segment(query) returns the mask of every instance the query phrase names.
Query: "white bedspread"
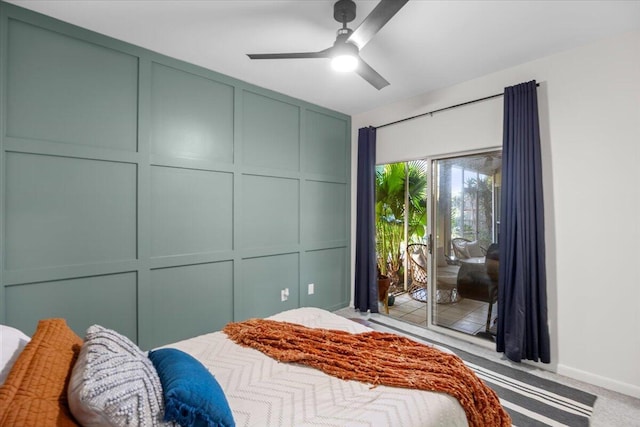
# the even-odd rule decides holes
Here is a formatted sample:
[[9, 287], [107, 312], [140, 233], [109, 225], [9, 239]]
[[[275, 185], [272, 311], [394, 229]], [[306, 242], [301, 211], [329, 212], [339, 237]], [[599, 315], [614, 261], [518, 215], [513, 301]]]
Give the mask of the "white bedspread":
[[[353, 426], [441, 426], [451, 427], [467, 425], [465, 414], [456, 399], [446, 394], [381, 386], [373, 388], [366, 384], [353, 381], [344, 381], [327, 375], [313, 368], [292, 364], [280, 363], [256, 350], [242, 347], [229, 340], [223, 332], [215, 332], [166, 346], [180, 349], [191, 354], [209, 368], [224, 390], [238, 427], [245, 426], [334, 426], [338, 427]], [[371, 330], [360, 324], [323, 310], [315, 308], [301, 308], [280, 313], [269, 319], [296, 323], [311, 327], [320, 327], [357, 333]]]

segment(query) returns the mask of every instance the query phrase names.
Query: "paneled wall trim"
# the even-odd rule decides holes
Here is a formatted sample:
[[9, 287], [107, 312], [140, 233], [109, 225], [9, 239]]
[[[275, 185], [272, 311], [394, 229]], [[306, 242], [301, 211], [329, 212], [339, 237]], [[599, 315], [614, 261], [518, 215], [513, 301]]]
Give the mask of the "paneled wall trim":
[[[119, 330], [147, 349], [219, 329], [229, 322], [303, 306], [337, 309], [349, 304], [350, 204], [350, 117], [282, 95], [5, 3], [0, 3], [0, 272], [0, 321], [32, 334], [40, 318], [63, 317], [81, 337], [92, 323]], [[287, 301], [281, 299], [282, 289], [289, 289]], [[308, 294], [308, 283], [314, 283], [314, 294]]]

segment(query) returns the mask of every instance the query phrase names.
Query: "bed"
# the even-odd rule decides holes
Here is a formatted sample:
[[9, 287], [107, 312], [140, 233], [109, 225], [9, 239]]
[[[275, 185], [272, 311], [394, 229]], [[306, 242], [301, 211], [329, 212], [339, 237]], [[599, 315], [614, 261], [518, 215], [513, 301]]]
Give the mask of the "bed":
[[[127, 339], [112, 331], [97, 326], [89, 329], [84, 340], [79, 339], [66, 325], [62, 319], [55, 319], [46, 337], [40, 337], [42, 321], [33, 337], [11, 369], [7, 381], [0, 389], [0, 425], [44, 425], [41, 420], [33, 423], [24, 416], [36, 410], [51, 412], [56, 425], [77, 425], [77, 420], [83, 420], [82, 425], [174, 425], [163, 421], [164, 404], [169, 408], [167, 389], [170, 384], [150, 378], [157, 372], [162, 376], [164, 367], [156, 363], [155, 356], [170, 350], [193, 359], [211, 373], [217, 388], [212, 392], [189, 391], [188, 398], [216, 395], [228, 405], [229, 414], [237, 426], [468, 426], [466, 414], [458, 400], [449, 394], [344, 380], [326, 374], [317, 369], [299, 364], [281, 363], [257, 350], [237, 344], [220, 331], [177, 342], [149, 352], [143, 352]], [[371, 332], [369, 327], [318, 308], [301, 308], [283, 312], [267, 319], [309, 327], [343, 331], [355, 334]], [[39, 376], [58, 382], [50, 392], [35, 388], [43, 380]], [[40, 356], [33, 346], [54, 354], [63, 361], [42, 362], [50, 356]], [[202, 375], [192, 372], [181, 380], [190, 388]], [[88, 396], [95, 400], [96, 390], [108, 390], [102, 397], [88, 405], [80, 401]], [[135, 388], [133, 400], [121, 398]], [[51, 407], [44, 408], [41, 403], [48, 399]], [[32, 372], [42, 366], [42, 373]], [[20, 363], [23, 357], [30, 359], [25, 363]], [[140, 402], [146, 399], [144, 408]], [[223, 423], [208, 425], [229, 425]]]

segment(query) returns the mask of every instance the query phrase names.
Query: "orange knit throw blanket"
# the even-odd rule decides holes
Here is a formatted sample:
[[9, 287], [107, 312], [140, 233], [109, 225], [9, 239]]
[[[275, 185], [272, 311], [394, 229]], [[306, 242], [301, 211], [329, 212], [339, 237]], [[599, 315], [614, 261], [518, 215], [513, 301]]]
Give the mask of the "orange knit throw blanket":
[[482, 382], [457, 356], [394, 334], [374, 331], [356, 334], [335, 330], [309, 328], [295, 324], [262, 319], [251, 319], [247, 321], [227, 324], [223, 330], [235, 343], [256, 349], [281, 362], [299, 363], [316, 368], [328, 374], [344, 380], [354, 380], [371, 384], [410, 388], [448, 393], [458, 399], [465, 412], [470, 426], [511, 426], [511, 419], [499, 402], [496, 393]]

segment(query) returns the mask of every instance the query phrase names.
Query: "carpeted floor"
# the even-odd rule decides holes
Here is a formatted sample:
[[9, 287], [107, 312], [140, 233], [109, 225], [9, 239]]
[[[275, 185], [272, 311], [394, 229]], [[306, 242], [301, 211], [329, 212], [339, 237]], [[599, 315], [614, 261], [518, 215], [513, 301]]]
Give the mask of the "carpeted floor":
[[371, 319], [370, 322], [378, 326], [369, 325], [375, 329], [382, 327], [409, 335], [414, 339], [429, 344], [435, 344], [447, 348], [455, 353], [490, 387], [497, 393], [505, 409], [509, 412], [514, 426], [561, 426], [584, 427], [589, 426], [589, 422], [597, 396], [593, 394], [502, 365], [472, 354], [398, 329]]
[[[495, 364], [493, 370], [499, 374], [493, 381], [499, 382], [501, 376], [507, 377], [507, 381], [519, 381], [519, 375], [516, 371], [527, 374], [531, 381], [538, 379], [547, 380], [560, 385], [584, 392], [588, 395], [597, 396], [589, 423], [589, 427], [640, 427], [640, 399], [618, 393], [607, 389], [559, 375], [547, 370], [538, 368], [528, 364], [515, 364], [507, 360], [493, 349], [465, 341], [379, 314], [368, 315], [362, 315], [352, 308], [344, 308], [335, 313], [350, 318], [359, 318], [373, 329], [390, 332], [395, 332], [429, 342], [436, 342], [440, 345], [467, 353], [470, 361], [474, 356]], [[553, 425], [586, 425], [581, 423], [573, 424], [553, 421], [542, 422], [520, 419], [519, 425], [514, 420], [514, 425], [518, 427]], [[507, 375], [502, 373], [501, 367], [508, 367]], [[544, 392], [546, 383], [540, 383]], [[504, 407], [509, 410], [508, 405]]]

